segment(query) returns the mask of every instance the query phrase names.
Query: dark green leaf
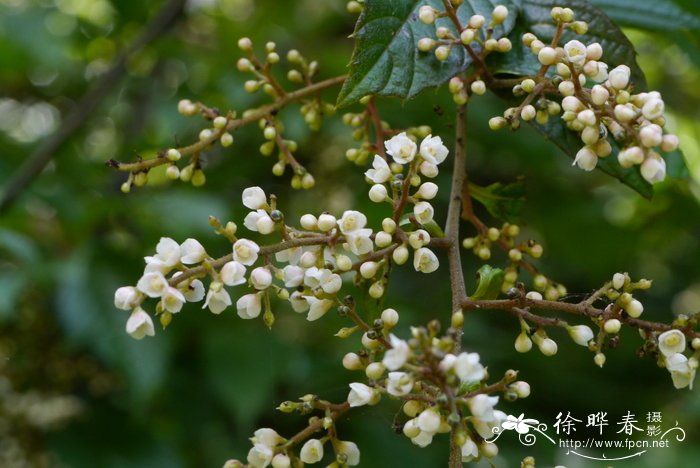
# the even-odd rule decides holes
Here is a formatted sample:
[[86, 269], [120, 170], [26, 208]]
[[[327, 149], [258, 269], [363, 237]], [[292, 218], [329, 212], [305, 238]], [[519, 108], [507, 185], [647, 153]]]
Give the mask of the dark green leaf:
[[486, 187], [482, 187], [469, 182], [470, 193], [474, 198], [484, 205], [491, 215], [501, 220], [511, 222], [517, 222], [521, 211], [525, 202], [525, 186], [523, 179], [509, 184], [495, 183]]
[[700, 29], [700, 18], [681, 8], [671, 0], [656, 0], [650, 1], [628, 0], [589, 0], [592, 4], [600, 8], [615, 21], [621, 25], [642, 29], [662, 31], [680, 29]]
[[[442, 84], [457, 73], [466, 69], [473, 62], [463, 47], [455, 47], [445, 62], [439, 62], [431, 52], [419, 52], [416, 46], [418, 40], [424, 37], [435, 38], [435, 26], [423, 24], [418, 18], [418, 8], [427, 4], [439, 10], [445, 10], [440, 0], [417, 1], [413, 0], [368, 0], [364, 11], [358, 20], [354, 34], [356, 45], [349, 67], [351, 72], [338, 97], [338, 106], [346, 106], [369, 94], [396, 96], [402, 98], [411, 98], [424, 89]], [[505, 23], [495, 28], [494, 33], [495, 38], [508, 34], [513, 27], [518, 7], [514, 0], [467, 0], [456, 10], [460, 20], [464, 25], [473, 14], [480, 14], [489, 18], [494, 7], [500, 4], [507, 6], [511, 13]], [[436, 25], [448, 27], [457, 35], [455, 28], [448, 18], [440, 18]]]

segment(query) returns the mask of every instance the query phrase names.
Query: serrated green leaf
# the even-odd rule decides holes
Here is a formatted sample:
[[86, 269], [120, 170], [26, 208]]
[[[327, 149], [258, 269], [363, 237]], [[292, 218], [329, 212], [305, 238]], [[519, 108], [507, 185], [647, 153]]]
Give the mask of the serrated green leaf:
[[662, 31], [680, 29], [700, 30], [700, 18], [681, 8], [671, 0], [656, 0], [650, 1], [628, 0], [590, 0], [590, 3], [601, 9], [618, 24], [641, 29]]
[[[540, 69], [540, 64], [530, 50], [522, 44], [521, 37], [526, 32], [531, 32], [544, 42], [550, 42], [555, 32], [555, 27], [550, 15], [552, 7], [561, 6], [562, 2], [558, 0], [523, 0], [522, 9], [510, 37], [514, 47], [509, 54], [491, 54], [487, 63], [495, 74], [505, 74], [522, 76], [535, 74]], [[639, 91], [646, 89], [646, 80], [636, 61], [636, 52], [632, 44], [620, 29], [606, 15], [603, 11], [584, 0], [571, 0], [566, 2], [566, 6], [574, 10], [577, 20], [585, 21], [590, 25], [586, 35], [577, 35], [567, 29], [562, 36], [561, 45], [574, 38], [588, 44], [594, 42], [600, 43], [604, 52], [602, 59], [611, 69], [623, 63], [631, 68], [631, 80]]]
[[489, 265], [483, 265], [477, 272], [477, 289], [469, 298], [473, 300], [490, 299], [496, 299], [501, 292], [501, 288], [504, 281], [504, 271], [498, 268], [494, 268]]
[[[462, 46], [453, 48], [447, 61], [439, 62], [431, 52], [419, 52], [416, 46], [419, 39], [425, 37], [435, 38], [435, 26], [423, 24], [418, 18], [418, 8], [427, 4], [439, 10], [445, 10], [440, 0], [417, 1], [413, 0], [366, 0], [365, 9], [358, 20], [354, 34], [356, 44], [350, 64], [350, 73], [338, 97], [338, 107], [346, 106], [355, 102], [366, 95], [380, 95], [410, 98], [427, 88], [439, 85], [466, 68], [473, 62]], [[464, 25], [473, 14], [480, 14], [489, 18], [494, 7], [501, 4], [509, 8], [511, 13], [503, 24], [495, 28], [493, 37], [498, 38], [509, 33], [514, 25], [519, 3], [513, 0], [466, 0], [457, 10], [458, 17]], [[448, 27], [458, 36], [454, 27], [448, 18], [441, 18], [436, 22], [438, 26]]]
[[518, 222], [520, 213], [525, 203], [525, 186], [523, 180], [519, 180], [509, 184], [495, 183], [485, 187], [479, 186], [470, 182], [469, 185], [471, 196], [482, 204], [489, 212], [493, 216], [498, 219], [509, 222]]

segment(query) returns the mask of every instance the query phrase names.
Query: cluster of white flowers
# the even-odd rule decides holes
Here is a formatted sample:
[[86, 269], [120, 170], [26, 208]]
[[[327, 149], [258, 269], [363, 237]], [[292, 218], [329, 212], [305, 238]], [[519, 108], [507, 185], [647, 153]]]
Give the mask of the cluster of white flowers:
[[[456, 46], [472, 47], [476, 44], [483, 49], [485, 54], [496, 52], [506, 53], [512, 49], [512, 43], [508, 38], [504, 37], [497, 39], [493, 36], [495, 27], [502, 24], [507, 18], [509, 13], [507, 7], [498, 4], [491, 13], [491, 21], [487, 22], [486, 16], [478, 14], [472, 15], [456, 37], [451, 29], [445, 26], [437, 26], [435, 31], [437, 40], [429, 37], [421, 38], [417, 44], [418, 50], [422, 52], [432, 51], [439, 61], [445, 61], [449, 58], [452, 48]], [[434, 9], [431, 5], [424, 5], [419, 8], [418, 18], [421, 22], [428, 25], [434, 24], [443, 13]], [[453, 91], [455, 103], [462, 104], [467, 103], [468, 95], [464, 89]]]
[[[419, 399], [412, 399], [411, 395], [416, 389], [434, 385], [434, 381], [426, 380], [425, 376], [412, 370], [423, 365], [420, 360], [424, 353], [413, 348], [421, 346], [421, 329], [412, 328], [413, 339], [410, 343], [389, 333], [389, 346], [380, 361], [370, 362], [354, 353], [347, 353], [343, 359], [343, 365], [350, 370], [364, 370], [370, 384], [351, 382], [347, 400], [351, 407], [377, 404], [384, 393], [406, 401], [403, 407], [404, 413], [411, 418], [403, 425], [403, 432], [415, 444], [421, 447], [429, 445], [436, 434], [450, 432], [451, 427], [447, 420], [451, 412], [449, 406], [440, 404], [432, 405]], [[462, 352], [458, 354], [445, 353], [439, 361], [435, 371], [452, 389], [457, 398], [461, 398], [469, 413], [459, 424], [468, 424], [483, 438], [492, 438], [494, 427], [499, 427], [506, 417], [505, 413], [494, 409], [500, 397], [482, 394], [462, 398], [465, 388], [475, 389], [488, 377], [477, 353]], [[466, 431], [462, 431], [462, 451], [463, 461], [467, 462], [481, 455], [492, 457], [498, 452], [495, 444], [482, 444], [478, 446]], [[529, 397], [530, 387], [526, 382], [518, 381], [507, 385], [507, 393], [511, 399]], [[363, 344], [370, 350], [377, 350], [376, 345], [363, 339]], [[394, 313], [393, 309], [387, 309], [382, 313], [383, 318]]]
[[[523, 43], [535, 54], [542, 65], [555, 67], [555, 77], [551, 80], [547, 78], [526, 78], [513, 89], [516, 95], [542, 92], [541, 84], [546, 80], [556, 86], [559, 95], [563, 97], [561, 104], [545, 99], [540, 99], [534, 104], [529, 103], [516, 107], [507, 109], [502, 117], [495, 117], [490, 120], [491, 129], [500, 129], [521, 119], [545, 124], [551, 115], [560, 115], [569, 129], [578, 132], [584, 145], [575, 156], [574, 164], [587, 171], [594, 170], [599, 159], [609, 156], [613, 150], [608, 134], [621, 146], [617, 157], [619, 164], [626, 169], [639, 164], [641, 174], [650, 184], [664, 180], [666, 172], [666, 162], [657, 151], [671, 152], [678, 147], [678, 136], [671, 134], [664, 134], [663, 130], [666, 120], [664, 116], [664, 101], [658, 91], [633, 93], [633, 85], [630, 81], [631, 71], [627, 65], [620, 65], [609, 71], [609, 65], [602, 61], [603, 47], [596, 42], [587, 45], [577, 40], [570, 40], [562, 47], [550, 47], [531, 33], [523, 35]], [[570, 9], [554, 8], [551, 13], [554, 19], [579, 34], [586, 33], [587, 23], [573, 21], [573, 13]]]
[[698, 359], [700, 356], [700, 339], [696, 338], [692, 340], [691, 345], [695, 353], [689, 358], [683, 354], [686, 349], [686, 336], [680, 330], [672, 329], [662, 333], [658, 337], [658, 348], [661, 354], [660, 358], [662, 363], [670, 373], [675, 388], [679, 389], [687, 387], [692, 390], [694, 380], [698, 366]]

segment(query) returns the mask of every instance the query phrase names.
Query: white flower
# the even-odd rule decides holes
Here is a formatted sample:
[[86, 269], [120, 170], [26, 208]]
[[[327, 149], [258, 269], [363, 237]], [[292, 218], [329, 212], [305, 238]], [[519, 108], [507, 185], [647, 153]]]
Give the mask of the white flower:
[[411, 439], [412, 443], [422, 448], [428, 446], [432, 441], [434, 434], [422, 431], [420, 431], [418, 435], [412, 438]]
[[143, 300], [143, 296], [134, 286], [119, 287], [115, 292], [114, 299], [115, 307], [122, 310], [130, 310], [137, 306]]
[[577, 152], [576, 156], [572, 165], [576, 165], [580, 168], [586, 171], [592, 171], [596, 166], [598, 161], [598, 157], [594, 151], [587, 146], [585, 146]]
[[677, 353], [684, 353], [686, 346], [686, 339], [684, 334], [680, 330], [672, 329], [660, 334], [658, 338], [658, 347], [662, 354], [667, 357]]
[[407, 342], [396, 337], [395, 335], [391, 334], [389, 338], [392, 348], [386, 351], [382, 361], [382, 363], [388, 370], [393, 371], [402, 367], [411, 355], [411, 351]]
[[297, 265], [303, 253], [303, 249], [300, 247], [296, 247], [288, 249], [275, 253], [275, 259], [279, 262], [284, 263], [288, 263], [291, 265]]
[[665, 180], [666, 170], [666, 164], [664, 159], [657, 155], [653, 154], [648, 156], [641, 165], [641, 174], [648, 182], [653, 183], [659, 182]]
[[385, 201], [388, 197], [388, 193], [386, 187], [382, 184], [374, 184], [370, 189], [368, 195], [370, 200], [376, 203], [380, 203]]
[[245, 283], [245, 279], [246, 269], [240, 262], [236, 261], [229, 261], [221, 268], [220, 272], [220, 276], [221, 280], [225, 285], [230, 286], [234, 286], [239, 285]]
[[259, 232], [264, 235], [270, 234], [274, 231], [275, 223], [264, 209], [260, 209], [249, 213], [244, 220], [244, 226], [250, 230], [255, 232]]
[[439, 262], [436, 256], [429, 248], [421, 247], [415, 251], [414, 258], [414, 266], [415, 270], [420, 272], [427, 273], [431, 273], [437, 270], [439, 266]]
[[254, 242], [247, 239], [238, 239], [233, 246], [233, 254], [234, 260], [239, 262], [244, 265], [248, 266], [253, 264], [257, 260], [260, 247]]
[[312, 288], [316, 288], [320, 287], [323, 291], [329, 294], [333, 294], [339, 291], [342, 285], [342, 279], [338, 274], [332, 273], [332, 271], [326, 268], [320, 269], [316, 267], [310, 267], [304, 274], [304, 284]]
[[414, 382], [410, 375], [404, 372], [389, 372], [386, 384], [387, 386], [387, 391], [390, 395], [397, 396], [402, 396], [408, 394], [412, 390]]
[[421, 198], [427, 200], [431, 200], [436, 196], [438, 191], [438, 187], [435, 183], [431, 182], [426, 182], [421, 184], [419, 188], [415, 194], [416, 197]]
[[471, 398], [468, 402], [468, 404], [470, 411], [474, 417], [482, 421], [489, 422], [495, 420], [494, 411], [494, 406], [498, 403], [499, 397], [491, 397], [484, 394], [480, 394]]
[[349, 384], [350, 389], [351, 389], [348, 395], [347, 400], [351, 407], [356, 407], [371, 404], [375, 398], [375, 394], [374, 390], [370, 387], [364, 384], [355, 382]]
[[300, 453], [300, 458], [302, 462], [310, 464], [317, 463], [322, 459], [324, 454], [323, 445], [320, 440], [316, 439], [309, 439], [302, 447]]
[[642, 109], [642, 113], [647, 120], [653, 120], [662, 116], [663, 116], [665, 106], [663, 100], [658, 98], [652, 98], [647, 101], [644, 105]]
[[461, 455], [463, 463], [471, 461], [479, 456], [479, 452], [477, 446], [471, 438], [467, 437], [465, 442], [461, 447]]
[[141, 277], [137, 283], [137, 289], [148, 296], [153, 298], [162, 296], [169, 286], [168, 282], [162, 273], [158, 272], [148, 272]]
[[567, 327], [567, 331], [574, 342], [579, 345], [587, 347], [588, 346], [588, 342], [594, 338], [594, 334], [590, 327], [583, 325], [579, 325], [575, 326]]
[[375, 155], [372, 165], [374, 167], [365, 172], [366, 177], [376, 184], [381, 184], [387, 181], [391, 178], [391, 170], [387, 162], [380, 155]]
[[407, 136], [405, 132], [403, 132], [395, 136], [385, 142], [385, 146], [387, 153], [393, 157], [394, 161], [400, 164], [405, 164], [411, 162], [415, 157], [417, 150], [417, 145]]
[[182, 292], [175, 288], [169, 287], [166, 291], [161, 298], [162, 305], [165, 310], [171, 313], [175, 313], [180, 312], [185, 301], [186, 301], [185, 297]]
[[480, 419], [476, 419], [472, 420], [474, 428], [480, 436], [486, 439], [493, 437], [494, 433], [494, 428], [500, 427], [503, 421], [507, 420], [507, 416], [504, 412], [497, 410], [493, 411], [492, 419], [488, 421]]
[[205, 250], [201, 244], [196, 240], [191, 238], [187, 238], [180, 246], [180, 262], [184, 264], [195, 264], [201, 262], [205, 258], [206, 254]]
[[346, 236], [346, 241], [349, 247], [350, 251], [356, 255], [361, 255], [369, 253], [373, 250], [373, 243], [370, 237], [372, 233], [372, 229], [366, 228], [368, 229], [361, 229], [353, 233]]
[[313, 296], [303, 296], [306, 300], [310, 307], [307, 317], [307, 321], [313, 321], [317, 320], [326, 314], [333, 304], [333, 301], [326, 299], [319, 299]]
[[485, 377], [485, 371], [483, 365], [479, 364], [480, 357], [478, 353], [465, 353], [463, 352], [458, 355], [455, 361], [454, 366], [455, 372], [462, 382], [480, 381]]
[[254, 444], [263, 444], [271, 448], [276, 447], [283, 439], [276, 431], [270, 428], [261, 428], [255, 431], [254, 436], [251, 440]]
[[257, 443], [250, 450], [247, 456], [247, 460], [249, 464], [252, 468], [264, 468], [268, 466], [272, 460], [274, 453], [272, 448], [264, 444]]
[[582, 65], [586, 61], [587, 49], [584, 44], [577, 40], [571, 40], [564, 45], [564, 49], [567, 59], [570, 63], [578, 65]]
[[247, 294], [238, 299], [236, 303], [237, 313], [242, 319], [252, 319], [258, 317], [261, 311], [262, 306], [260, 293], [255, 294]]
[[437, 432], [440, 426], [441, 422], [441, 418], [439, 414], [431, 408], [429, 408], [421, 412], [417, 419], [416, 423], [419, 429], [424, 432], [428, 433], [433, 434]]
[[346, 210], [343, 214], [341, 218], [338, 222], [339, 229], [344, 235], [355, 233], [361, 230], [365, 227], [367, 220], [366, 216], [362, 213], [358, 211], [350, 210]]
[[285, 287], [294, 288], [300, 285], [304, 279], [304, 269], [298, 266], [292, 265], [288, 265], [283, 268], [283, 278], [285, 283]]
[[414, 207], [413, 212], [416, 219], [419, 223], [424, 225], [432, 220], [434, 215], [434, 210], [431, 204], [425, 201], [422, 201], [415, 204]]
[[183, 292], [184, 296], [188, 302], [198, 302], [203, 299], [205, 294], [204, 287], [203, 283], [198, 279], [194, 279], [185, 288]]
[[140, 306], [134, 309], [126, 323], [126, 332], [135, 339], [139, 340], [147, 336], [154, 336], [155, 332], [153, 322], [149, 314], [144, 311]]
[[273, 458], [271, 464], [272, 468], [289, 468], [291, 465], [291, 461], [288, 455], [281, 453], [277, 453]]
[[208, 307], [212, 313], [219, 314], [229, 306], [232, 304], [231, 299], [228, 293], [221, 285], [221, 283], [212, 283], [207, 294], [205, 302], [202, 307], [203, 309]]
[[354, 442], [348, 441], [343, 441], [339, 440], [335, 443], [334, 448], [338, 455], [343, 454], [345, 457], [345, 465], [350, 466], [354, 466], [359, 465], [360, 461], [360, 451], [358, 447]]
[[256, 210], [267, 207], [267, 198], [265, 192], [259, 187], [255, 186], [244, 189], [242, 196], [242, 201], [244, 206], [252, 210]]
[[290, 296], [289, 301], [292, 307], [295, 312], [300, 313], [306, 312], [310, 308], [309, 304], [301, 292], [295, 290]]
[[691, 391], [695, 377], [697, 365], [691, 366], [690, 361], [686, 356], [680, 353], [676, 353], [666, 358], [666, 367], [671, 374], [674, 387], [678, 389], [685, 388], [687, 385]]
[[444, 373], [448, 373], [452, 369], [453, 369], [456, 362], [457, 356], [451, 353], [447, 353], [441, 361], [439, 365], [439, 369]]
[[609, 72], [608, 78], [610, 85], [619, 90], [626, 88], [629, 82], [631, 71], [629, 67], [625, 65], [620, 65], [615, 68]]
[[268, 268], [263, 267], [259, 267], [254, 269], [251, 273], [250, 278], [251, 283], [255, 289], [259, 290], [263, 290], [268, 288], [272, 283], [272, 275]]
[[449, 151], [439, 136], [433, 137], [429, 135], [421, 141], [419, 153], [426, 162], [437, 165], [444, 161]]
[[178, 264], [180, 261], [180, 246], [177, 242], [170, 238], [162, 237], [156, 247], [156, 255], [152, 257], [145, 257], [146, 263], [159, 263], [167, 267], [171, 267]]

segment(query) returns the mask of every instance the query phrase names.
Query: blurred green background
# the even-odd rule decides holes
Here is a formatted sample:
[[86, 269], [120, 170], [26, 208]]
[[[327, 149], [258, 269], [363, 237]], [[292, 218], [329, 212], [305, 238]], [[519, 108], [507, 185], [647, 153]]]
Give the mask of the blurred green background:
[[[113, 292], [119, 286], [135, 283], [160, 236], [199, 239], [217, 257], [231, 248], [207, 226], [208, 214], [241, 222], [245, 212], [239, 201], [242, 188], [256, 184], [277, 195], [288, 220], [327, 208], [337, 214], [354, 205], [368, 213], [374, 225], [387, 213], [367, 201], [361, 169], [345, 161], [344, 152], [352, 143], [339, 117], [327, 120], [319, 133], [309, 131], [295, 107], [281, 113], [289, 135], [300, 142], [299, 159], [316, 175], [317, 187], [308, 192], [291, 191], [288, 177], [271, 176], [272, 161], [258, 155], [262, 135], [253, 125], [238, 132], [232, 148], [216, 148], [205, 154], [206, 186], [197, 188], [152, 177], [153, 185], [124, 196], [118, 189], [125, 176], [103, 166], [107, 159], [127, 160], [194, 139], [205, 122], [180, 116], [175, 107], [181, 97], [240, 111], [265, 100], [242, 91], [246, 77], [235, 70], [238, 37], [251, 36], [259, 51], [265, 41], [274, 40], [282, 53], [297, 47], [306, 56], [320, 61], [322, 78], [343, 74], [351, 53], [353, 20], [343, 1], [191, 0], [170, 30], [128, 61], [127, 70], [82, 127], [62, 145], [44, 171], [0, 217], [0, 467], [219, 467], [227, 458], [245, 458], [254, 428], [270, 426], [289, 436], [304, 426], [305, 418], [273, 411], [281, 401], [314, 392], [336, 402], [347, 397], [347, 383], [361, 378], [340, 366], [342, 354], [357, 347], [353, 339], [340, 342], [331, 335], [347, 322], [333, 314], [311, 324], [282, 304], [276, 308], [277, 324], [268, 332], [261, 320], [241, 321], [231, 309], [218, 317], [189, 304], [166, 331], [136, 342], [123, 331], [128, 314], [113, 307]], [[667, 104], [670, 130], [679, 134], [692, 178], [662, 183], [650, 202], [605, 175], [584, 173], [528, 128], [514, 134], [489, 132], [487, 119], [502, 112], [502, 105], [490, 96], [473, 100], [470, 112], [469, 168], [471, 179], [481, 185], [526, 176], [525, 233], [546, 246], [538, 267], [576, 294], [589, 293], [619, 270], [654, 280], [654, 287], [642, 296], [646, 318], [669, 322], [675, 314], [700, 311], [700, 129], [700, 42], [697, 31], [628, 29], [651, 88], [661, 90]], [[81, 96], [102, 77], [112, 61], [162, 7], [162, 3], [121, 0], [0, 0], [0, 183], [3, 187], [36, 147], [60, 126]], [[493, 312], [467, 315], [465, 348], [480, 352], [493, 377], [512, 367], [533, 387], [530, 399], [498, 405], [503, 411], [552, 423], [559, 410], [579, 416], [607, 410], [612, 425], [629, 410], [643, 423], [647, 411], [662, 411], [665, 428], [677, 423], [686, 430], [687, 440], [616, 466], [692, 467], [700, 455], [700, 398], [696, 392], [674, 390], [668, 372], [636, 354], [640, 341], [635, 331], [627, 329], [602, 370], [592, 364], [592, 355], [555, 331], [560, 353], [545, 359], [536, 351], [520, 356], [512, 348], [519, 327], [509, 315]], [[356, 441], [362, 450], [362, 467], [445, 466], [446, 436], [422, 450], [390, 430], [396, 403], [354, 411], [339, 424], [339, 437]], [[435, 275], [419, 276], [408, 267], [395, 269], [387, 304], [402, 312], [398, 332], [406, 334], [410, 325], [449, 315], [448, 275], [444, 266]], [[449, 143], [453, 140], [449, 93], [441, 89], [405, 103], [380, 99], [381, 116], [396, 127], [428, 124]], [[496, 466], [517, 466], [524, 455], [535, 454], [540, 466], [604, 466], [569, 456], [541, 440], [530, 450], [506, 433]], [[443, 171], [436, 217], [444, 219], [449, 171]], [[463, 261], [470, 291], [479, 261], [465, 252]], [[690, 16], [700, 16], [700, 8], [691, 0], [676, 2]], [[500, 254], [491, 259], [494, 266], [506, 261]]]

